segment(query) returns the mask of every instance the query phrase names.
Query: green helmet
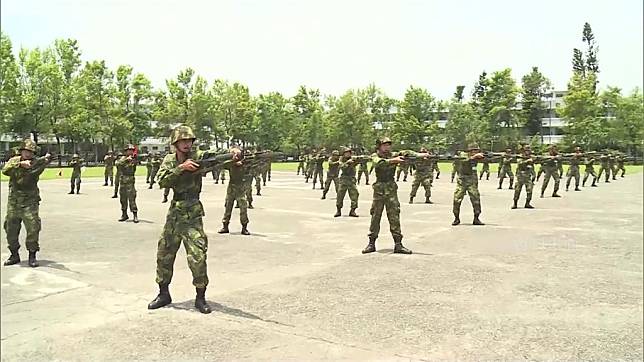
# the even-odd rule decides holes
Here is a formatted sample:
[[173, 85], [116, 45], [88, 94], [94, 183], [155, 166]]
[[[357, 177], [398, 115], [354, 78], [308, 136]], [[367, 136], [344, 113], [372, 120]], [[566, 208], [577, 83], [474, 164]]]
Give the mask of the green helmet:
[[26, 150], [34, 152], [36, 152], [38, 147], [37, 146], [37, 145], [33, 140], [29, 139], [25, 139], [22, 143], [19, 149], [19, 151]]
[[76, 159], [80, 157], [79, 156], [76, 152], [75, 154], [73, 154], [72, 158]]
[[475, 143], [472, 143], [468, 145], [468, 151], [476, 150], [480, 150], [479, 145]]
[[339, 151], [337, 150], [333, 150], [332, 152], [332, 156], [339, 156]]
[[193, 142], [196, 138], [196, 137], [192, 129], [188, 126], [183, 126], [183, 125], [175, 128], [173, 131], [171, 139], [171, 144], [174, 144], [180, 140], [189, 139], [193, 140]]
[[420, 148], [420, 152], [423, 153], [429, 152], [428, 151], [428, 149], [427, 148], [423, 146], [423, 147]]
[[523, 146], [523, 151], [531, 151], [531, 146], [528, 144], [527, 144]]
[[346, 153], [347, 152], [352, 152], [352, 149], [349, 147], [342, 147], [341, 150], [342, 154]]
[[136, 149], [134, 145], [132, 144], [127, 144], [124, 148], [124, 150], [134, 150]]
[[380, 145], [385, 144], [387, 143], [392, 144], [392, 140], [388, 137], [383, 137], [376, 141], [376, 145], [379, 147]]

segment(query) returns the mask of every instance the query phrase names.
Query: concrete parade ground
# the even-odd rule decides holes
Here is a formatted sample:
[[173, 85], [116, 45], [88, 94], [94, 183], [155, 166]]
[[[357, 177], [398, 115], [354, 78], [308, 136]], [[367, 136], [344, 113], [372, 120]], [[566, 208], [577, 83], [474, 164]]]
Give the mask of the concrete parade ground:
[[[484, 226], [472, 226], [472, 209], [467, 196], [462, 204], [461, 226], [451, 227], [453, 185], [446, 171], [434, 183], [432, 205], [425, 205], [422, 188], [412, 206], [407, 202], [412, 178], [399, 183], [403, 244], [414, 251], [413, 255], [392, 254], [393, 241], [384, 214], [376, 253], [363, 256], [360, 252], [367, 242], [372, 187], [360, 185], [359, 218], [347, 217], [350, 201], [346, 197], [343, 217], [335, 218], [335, 194], [332, 188], [327, 201], [293, 172], [273, 171], [273, 179], [254, 200], [255, 209], [249, 211], [251, 236], [241, 236], [238, 211], [234, 211], [230, 235], [219, 235], [226, 186], [215, 185], [210, 177], [204, 179], [202, 199], [206, 212], [204, 223], [209, 240], [208, 267], [210, 282], [206, 296], [214, 312], [205, 316], [194, 309], [194, 289], [183, 246], [178, 253], [170, 291], [173, 299], [171, 306], [149, 312], [147, 305], [159, 292], [155, 283], [156, 248], [169, 204], [161, 204], [162, 190], [148, 190], [143, 177], [137, 179], [140, 224], [118, 222], [121, 205], [99, 178], [84, 179], [80, 195], [68, 195], [68, 180], [41, 181], [40, 268], [29, 268], [22, 229], [21, 265], [1, 267], [1, 348], [3, 361], [200, 360], [396, 360], [618, 360], [641, 361], [643, 357], [643, 173], [631, 173], [610, 183], [599, 182], [599, 187], [566, 192], [563, 179], [559, 199], [551, 198], [552, 180], [545, 198], [539, 198], [540, 183], [535, 186], [534, 210], [520, 209], [510, 210], [513, 190], [497, 190], [496, 174], [480, 182]], [[4, 222], [8, 184], [1, 182], [0, 217]], [[2, 260], [9, 256], [2, 230]]]

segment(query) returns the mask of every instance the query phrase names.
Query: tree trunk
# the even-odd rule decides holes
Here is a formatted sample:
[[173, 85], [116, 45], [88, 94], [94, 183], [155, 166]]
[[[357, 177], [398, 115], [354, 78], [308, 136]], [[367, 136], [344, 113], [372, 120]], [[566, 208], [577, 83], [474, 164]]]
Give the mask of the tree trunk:
[[[56, 137], [57, 147], [58, 150], [57, 151], [58, 155], [60, 155], [62, 154], [62, 150], [61, 146], [60, 137], [57, 133], [55, 136]], [[58, 167], [61, 167], [62, 165], [62, 160], [59, 156], [58, 158]]]

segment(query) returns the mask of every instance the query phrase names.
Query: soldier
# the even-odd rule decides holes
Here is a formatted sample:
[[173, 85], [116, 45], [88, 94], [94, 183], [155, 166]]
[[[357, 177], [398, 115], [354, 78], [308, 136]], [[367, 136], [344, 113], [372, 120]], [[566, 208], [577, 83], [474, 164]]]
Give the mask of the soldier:
[[[116, 171], [114, 185], [114, 193], [112, 197], [113, 198], [117, 198], [118, 193], [120, 184], [120, 175], [121, 175], [119, 167], [116, 167]], [[119, 152], [117, 157], [114, 162], [122, 157], [123, 157], [123, 153], [121, 152]]]
[[490, 171], [489, 162], [490, 164], [490, 160], [489, 158], [485, 158], [481, 160], [482, 165], [482, 169], [480, 173], [479, 180], [482, 180], [483, 175], [486, 174], [486, 180], [489, 180]]
[[300, 175], [300, 170], [304, 176], [305, 172], [305, 163], [306, 159], [304, 155], [301, 152], [298, 156], [297, 161], [298, 159], [297, 175]]
[[317, 153], [318, 152], [314, 149], [307, 155], [306, 164], [306, 172], [305, 177], [306, 181], [304, 182], [308, 183], [309, 177], [310, 179], [313, 175], [315, 167], [315, 161]]
[[343, 201], [346, 194], [348, 192], [351, 203], [351, 207], [349, 216], [354, 217], [358, 217], [355, 211], [358, 207], [358, 201], [359, 193], [356, 186], [356, 169], [355, 171], [356, 163], [352, 156], [352, 149], [348, 147], [344, 147], [342, 150], [342, 159], [341, 157], [339, 166], [341, 173], [339, 180], [339, 188], [337, 188], [336, 209], [335, 217], [341, 216], [341, 212], [343, 205]]
[[623, 156], [619, 154], [616, 157], [615, 161], [616, 165], [615, 169], [613, 173], [613, 179], [616, 180], [616, 176], [619, 172], [621, 169], [621, 177], [624, 178], [625, 172], [625, 168], [624, 163], [625, 161]]
[[456, 151], [454, 160], [452, 162], [451, 181], [452, 184], [454, 181], [454, 179], [457, 173], [457, 162], [456, 155], [458, 155], [459, 151]]
[[359, 167], [358, 171], [357, 184], [360, 184], [360, 181], [363, 174], [365, 178], [365, 185], [369, 185], [369, 173], [370, 173], [368, 165], [368, 159], [364, 158], [366, 159], [361, 159], [359, 162]]
[[[369, 242], [362, 252], [363, 254], [376, 252], [375, 242], [379, 235], [382, 212], [386, 208], [391, 233], [394, 240], [394, 253], [409, 254], [413, 252], [402, 245], [402, 240], [403, 236], [401, 232], [400, 223], [400, 205], [397, 192], [398, 188], [394, 178], [397, 164], [403, 162], [403, 158], [399, 156], [394, 157], [391, 151], [392, 140], [387, 137], [384, 137], [376, 142], [377, 151], [372, 158], [372, 163], [374, 167], [376, 176], [376, 181], [372, 184], [373, 192], [373, 199], [370, 212], [371, 216], [369, 238]], [[412, 152], [408, 153], [417, 157], [429, 157], [429, 154], [417, 154]]]
[[407, 177], [409, 170], [409, 163], [403, 159], [403, 162], [402, 162], [398, 164], [398, 168], [396, 176], [396, 181], [399, 182], [401, 173], [404, 173], [403, 182], [407, 182]]
[[339, 158], [339, 153], [337, 150], [333, 150], [331, 156], [328, 161], [328, 166], [327, 177], [323, 192], [321, 199], [324, 200], [330, 188], [332, 181], [337, 195], [338, 190], [338, 179], [340, 164]]
[[5, 266], [13, 265], [20, 262], [19, 249], [19, 234], [23, 223], [26, 230], [26, 239], [25, 244], [29, 254], [28, 262], [30, 267], [37, 267], [36, 253], [40, 250], [39, 245], [39, 233], [41, 229], [41, 220], [39, 216], [39, 204], [41, 200], [38, 185], [39, 177], [51, 160], [49, 153], [39, 159], [34, 159], [34, 154], [37, 149], [36, 143], [26, 138], [18, 149], [19, 155], [10, 158], [3, 167], [2, 173], [9, 177], [9, 189], [4, 227], [7, 236], [8, 248], [11, 254], [9, 258], [4, 262]]
[[594, 169], [594, 164], [595, 160], [594, 156], [590, 156], [592, 157], [587, 158], [585, 162], [585, 174], [582, 182], [582, 186], [585, 187], [585, 184], [589, 176], [592, 176], [593, 178], [591, 187], [597, 187], [596, 182], [599, 179]]
[[162, 161], [156, 153], [152, 152], [151, 151], [150, 157], [151, 158], [147, 161], [151, 163], [151, 174], [150, 181], [148, 189], [152, 189], [155, 182], [156, 176], [160, 168], [161, 163]]
[[233, 156], [233, 160], [225, 162], [222, 167], [228, 169], [230, 177], [227, 190], [225, 202], [225, 213], [222, 221], [223, 227], [217, 232], [221, 234], [229, 233], [229, 224], [231, 219], [233, 207], [236, 202], [240, 210], [240, 221], [242, 226], [241, 235], [251, 235], [247, 228], [249, 221], [247, 209], [248, 209], [248, 201], [247, 199], [248, 191], [251, 187], [253, 177], [251, 168], [241, 160], [242, 156], [242, 150], [234, 146], [231, 150]]
[[313, 162], [313, 188], [314, 190], [319, 175], [320, 188], [324, 190], [324, 182], [323, 177], [324, 173], [323, 168], [324, 162], [327, 160], [322, 149], [314, 158], [312, 164]]
[[541, 197], [543, 198], [551, 176], [554, 180], [554, 188], [553, 192], [552, 197], [561, 197], [557, 193], [559, 186], [560, 181], [559, 164], [561, 163], [561, 159], [558, 153], [557, 148], [554, 144], [549, 147], [549, 155], [542, 161], [542, 165], [541, 167], [544, 172], [544, 178], [541, 189]]
[[72, 167], [71, 182], [71, 191], [67, 194], [74, 194], [74, 188], [76, 188], [76, 193], [79, 194], [81, 181], [81, 169], [85, 160], [80, 158], [78, 154], [73, 154], [72, 159], [68, 164]]
[[610, 183], [610, 180], [609, 182], [611, 170], [609, 166], [609, 158], [607, 153], [605, 153], [600, 156], [600, 169], [598, 175], [598, 179], [601, 179], [602, 174], [605, 172], [605, 183]]
[[128, 203], [130, 210], [133, 214], [133, 219], [134, 223], [138, 223], [138, 210], [136, 202], [135, 174], [138, 161], [134, 156], [135, 146], [129, 143], [125, 148], [125, 155], [116, 161], [117, 172], [120, 174], [119, 187], [119, 192], [122, 214], [121, 218], [117, 221], [123, 222], [129, 219], [127, 211]]
[[456, 189], [454, 193], [453, 208], [453, 213], [455, 218], [452, 225], [455, 226], [460, 224], [460, 207], [465, 194], [469, 194], [474, 213], [473, 225], [484, 225], [479, 218], [481, 211], [480, 194], [478, 188], [477, 165], [477, 161], [486, 157], [480, 152], [480, 148], [475, 144], [470, 144], [468, 148], [468, 153], [462, 152], [457, 155], [456, 162], [458, 177]]
[[523, 157], [518, 160], [516, 173], [517, 175], [517, 181], [514, 193], [514, 201], [512, 209], [516, 209], [517, 205], [523, 186], [525, 186], [526, 192], [526, 196], [525, 209], [531, 209], [535, 208], [530, 203], [532, 197], [534, 176], [534, 161], [531, 156], [531, 146], [526, 144], [523, 148]]
[[[435, 178], [438, 179], [439, 179], [440, 173], [439, 165], [438, 164], [438, 160], [434, 160], [433, 164], [432, 162], [432, 173], [431, 171], [432, 178], [431, 176], [432, 182], [434, 177], [433, 175], [433, 172], [436, 171], [436, 175]], [[435, 154], [434, 150], [433, 152], [432, 150], [432, 154]]]
[[[432, 201], [430, 200], [431, 194], [433, 167], [434, 161], [428, 158], [426, 159], [420, 159], [416, 161], [416, 171], [412, 185], [409, 202], [411, 204], [413, 204], [413, 200], [416, 195], [418, 189], [421, 184], [425, 190], [425, 203], [432, 204]], [[427, 148], [421, 147], [419, 151], [422, 153], [428, 153]]]
[[265, 161], [263, 170], [262, 174], [263, 186], [266, 186], [266, 183], [267, 179], [270, 183], [271, 179], [272, 161], [270, 158]]
[[575, 153], [570, 159], [570, 165], [567, 173], [566, 190], [568, 192], [572, 177], [574, 177], [575, 181], [575, 191], [582, 191], [579, 189], [580, 173], [579, 167], [582, 160], [583, 155], [580, 147], [575, 147]]
[[109, 150], [104, 158], [104, 166], [105, 168], [104, 173], [105, 181], [103, 185], [104, 186], [108, 186], [108, 180], [109, 178], [110, 186], [113, 186], [114, 182], [113, 172], [114, 166], [115, 158], [113, 154], [113, 151]]
[[500, 172], [499, 178], [500, 178], [498, 189], [502, 189], [503, 180], [507, 175], [509, 178], [509, 189], [513, 189], [514, 177], [512, 170], [512, 161], [513, 163], [512, 148], [506, 148], [505, 153], [501, 159]]
[[202, 174], [198, 172], [199, 164], [195, 162], [203, 158], [203, 151], [191, 152], [195, 136], [191, 128], [186, 126], [180, 126], [174, 129], [171, 140], [176, 152], [166, 155], [162, 162], [158, 176], [158, 182], [162, 188], [173, 188], [173, 199], [167, 214], [166, 221], [163, 231], [158, 243], [157, 256], [156, 282], [159, 286], [159, 295], [148, 305], [148, 309], [157, 309], [172, 303], [169, 291], [169, 285], [172, 279], [174, 262], [178, 250], [182, 242], [186, 251], [188, 264], [193, 276], [193, 284], [196, 289], [195, 307], [202, 313], [206, 314], [212, 311], [205, 299], [205, 294], [208, 283], [207, 268], [207, 258], [208, 240], [203, 228], [204, 208], [199, 198], [202, 187]]
[[612, 178], [614, 180], [616, 180], [615, 173], [615, 161], [614, 154], [610, 153], [608, 153], [608, 167], [611, 172]]
[[151, 164], [152, 157], [153, 157], [151, 152], [149, 153], [148, 153], [145, 159], [146, 173], [146, 183], [151, 183], [152, 177], [151, 179], [152, 171], [152, 162]]

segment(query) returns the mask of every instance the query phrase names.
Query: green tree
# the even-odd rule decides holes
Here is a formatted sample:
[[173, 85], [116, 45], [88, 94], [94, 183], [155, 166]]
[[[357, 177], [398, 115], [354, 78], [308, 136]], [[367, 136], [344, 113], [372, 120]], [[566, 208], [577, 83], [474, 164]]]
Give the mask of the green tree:
[[21, 99], [19, 92], [18, 83], [19, 72], [18, 65], [13, 54], [12, 44], [6, 33], [0, 32], [0, 131], [10, 133], [25, 133], [15, 131], [20, 129], [17, 120]]
[[411, 86], [406, 92], [404, 97], [400, 104], [398, 113], [395, 118], [394, 137], [406, 147], [417, 147], [424, 144], [432, 143], [437, 137], [439, 132], [439, 128], [437, 122], [438, 115], [437, 110], [437, 101], [427, 90]]
[[325, 143], [325, 126], [322, 119], [323, 113], [319, 90], [315, 89], [310, 89], [305, 86], [301, 86], [295, 96], [291, 100], [294, 117], [289, 136], [290, 143], [300, 152], [307, 146], [319, 147]]
[[543, 100], [544, 95], [550, 87], [550, 81], [539, 71], [538, 67], [533, 67], [531, 72], [522, 78], [522, 93], [521, 122], [527, 129], [528, 135], [532, 136], [540, 133], [541, 127], [541, 120], [545, 113], [546, 109]]
[[484, 112], [483, 117], [488, 124], [489, 131], [494, 135], [498, 135], [501, 143], [506, 146], [518, 143], [520, 136], [518, 127], [518, 118], [515, 110], [517, 101], [518, 89], [516, 83], [512, 77], [510, 68], [507, 68], [501, 71], [494, 72], [489, 80], [487, 89], [483, 98]]
[[330, 98], [327, 116], [329, 128], [329, 143], [334, 146], [345, 145], [349, 145], [352, 147], [364, 147], [365, 144], [371, 144], [373, 126], [371, 117], [367, 112], [368, 107], [367, 100], [367, 92], [358, 90], [349, 90], [338, 98]]
[[591, 73], [584, 77], [581, 73], [575, 72], [568, 84], [568, 92], [564, 97], [564, 102], [562, 107], [558, 111], [562, 116], [566, 122], [566, 135], [565, 139], [567, 144], [575, 144], [582, 145], [590, 149], [596, 149], [607, 142], [608, 132], [605, 122], [601, 118], [602, 109], [594, 87], [595, 83], [595, 75]]
[[284, 145], [284, 141], [289, 133], [288, 125], [292, 117], [289, 111], [289, 107], [288, 100], [281, 94], [277, 92], [273, 92], [259, 96], [255, 101], [257, 108], [255, 115], [255, 120], [253, 128], [257, 146], [262, 149], [278, 150]]

